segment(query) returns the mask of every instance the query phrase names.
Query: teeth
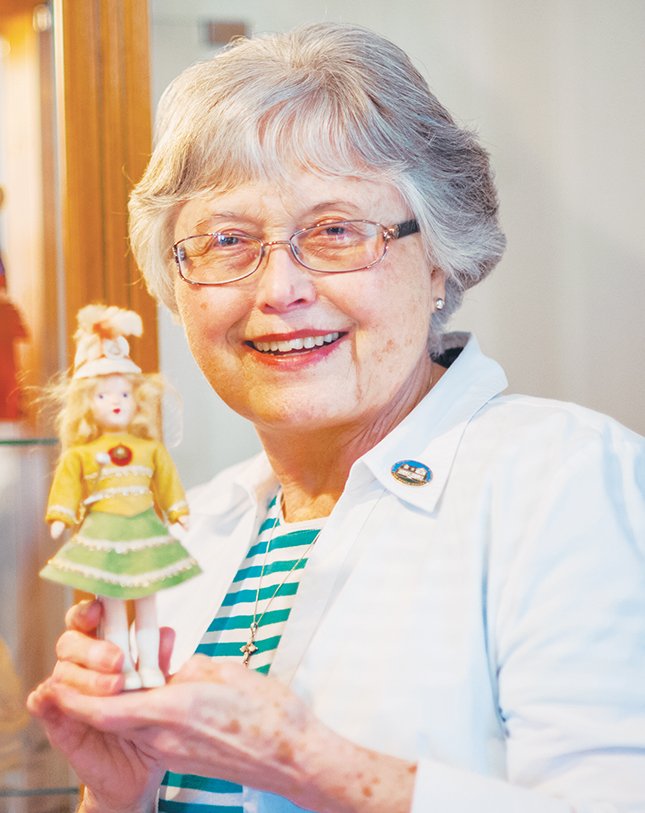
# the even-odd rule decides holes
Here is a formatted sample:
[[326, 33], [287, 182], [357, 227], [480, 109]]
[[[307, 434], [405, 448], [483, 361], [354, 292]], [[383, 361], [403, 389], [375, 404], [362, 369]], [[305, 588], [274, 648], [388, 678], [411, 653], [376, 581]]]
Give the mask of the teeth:
[[261, 352], [287, 353], [295, 350], [310, 349], [334, 342], [340, 337], [340, 332], [333, 332], [322, 336], [312, 336], [284, 341], [258, 342], [252, 342], [255, 349]]

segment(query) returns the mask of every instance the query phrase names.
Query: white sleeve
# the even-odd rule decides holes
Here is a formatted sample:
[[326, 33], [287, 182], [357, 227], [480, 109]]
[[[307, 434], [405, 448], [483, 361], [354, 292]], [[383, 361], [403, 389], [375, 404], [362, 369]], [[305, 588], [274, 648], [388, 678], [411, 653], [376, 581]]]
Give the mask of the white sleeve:
[[506, 732], [506, 780], [501, 781], [426, 760], [419, 765], [412, 813], [644, 813], [645, 799], [645, 446], [640, 438], [610, 425], [605, 433], [586, 433], [584, 442], [562, 450], [559, 464], [540, 481], [522, 483], [516, 490], [517, 504], [508, 503], [508, 514], [524, 520], [511, 519], [491, 543], [487, 610], [490, 662], [499, 686], [499, 716]]

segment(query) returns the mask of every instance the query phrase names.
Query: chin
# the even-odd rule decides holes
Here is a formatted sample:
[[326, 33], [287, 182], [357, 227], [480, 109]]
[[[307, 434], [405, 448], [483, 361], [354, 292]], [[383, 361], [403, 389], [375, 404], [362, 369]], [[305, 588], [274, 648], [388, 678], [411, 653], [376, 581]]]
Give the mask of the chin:
[[286, 434], [298, 434], [329, 431], [353, 423], [356, 418], [355, 412], [349, 416], [345, 415], [336, 408], [328, 410], [322, 409], [320, 404], [307, 404], [306, 406], [295, 408], [291, 402], [282, 406], [275, 405], [270, 409], [257, 410], [249, 418], [259, 431], [265, 430], [282, 431]]

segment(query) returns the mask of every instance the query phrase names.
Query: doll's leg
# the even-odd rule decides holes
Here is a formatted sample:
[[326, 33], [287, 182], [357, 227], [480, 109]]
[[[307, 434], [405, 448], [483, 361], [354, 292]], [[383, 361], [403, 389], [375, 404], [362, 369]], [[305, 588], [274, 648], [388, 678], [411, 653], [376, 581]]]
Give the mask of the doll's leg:
[[104, 639], [116, 644], [124, 654], [123, 671], [125, 675], [125, 690], [131, 690], [141, 688], [141, 680], [134, 665], [130, 651], [129, 631], [126, 602], [120, 599], [102, 597], [101, 601], [104, 609], [102, 630]]
[[159, 642], [160, 638], [156, 607], [156, 599], [155, 594], [135, 600], [135, 621], [136, 637], [139, 660], [138, 670], [143, 688], [151, 688], [165, 685], [165, 677], [159, 666]]

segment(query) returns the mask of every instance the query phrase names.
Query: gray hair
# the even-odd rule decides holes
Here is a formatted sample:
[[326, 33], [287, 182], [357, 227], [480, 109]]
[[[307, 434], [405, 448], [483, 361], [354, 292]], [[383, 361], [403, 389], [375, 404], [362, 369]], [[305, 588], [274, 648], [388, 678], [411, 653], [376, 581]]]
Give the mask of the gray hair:
[[419, 223], [429, 264], [446, 273], [446, 305], [434, 314], [430, 349], [439, 349], [442, 327], [461, 302], [463, 292], [486, 276], [501, 258], [506, 242], [497, 220], [498, 204], [488, 156], [471, 132], [459, 127], [431, 92], [425, 80], [400, 48], [373, 32], [358, 26], [321, 22], [282, 33], [235, 41], [212, 58], [189, 67], [168, 86], [159, 104], [154, 150], [145, 174], [132, 193], [130, 204], [130, 229], [133, 251], [152, 294], [176, 312], [171, 267], [172, 228], [179, 208], [185, 201], [210, 193], [227, 191], [253, 179], [282, 177], [296, 166], [324, 176], [353, 176], [387, 181], [396, 187]]

